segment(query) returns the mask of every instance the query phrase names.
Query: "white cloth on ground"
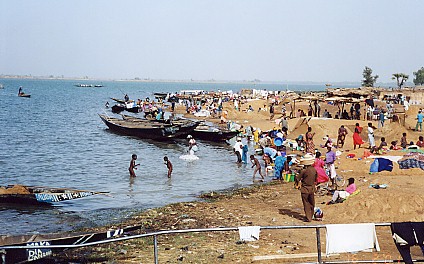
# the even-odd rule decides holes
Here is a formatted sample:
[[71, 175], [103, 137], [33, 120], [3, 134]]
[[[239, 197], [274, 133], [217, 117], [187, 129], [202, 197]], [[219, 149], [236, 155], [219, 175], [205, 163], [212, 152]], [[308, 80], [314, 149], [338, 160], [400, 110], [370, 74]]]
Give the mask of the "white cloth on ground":
[[375, 223], [362, 223], [358, 224], [334, 224], [326, 225], [326, 255], [334, 254], [339, 253], [344, 253], [361, 251], [368, 250], [375, 248], [377, 252], [381, 250], [380, 249], [376, 234], [375, 227]]
[[259, 240], [260, 228], [260, 226], [245, 226], [243, 227], [238, 227], [239, 231], [240, 239], [242, 241], [254, 241]]
[[393, 161], [391, 162], [396, 162], [396, 164], [399, 160], [403, 158], [403, 156], [393, 156], [377, 155], [372, 155], [367, 158], [374, 158], [372, 159], [379, 158], [383, 158]]
[[329, 172], [330, 175], [329, 175], [331, 179], [334, 179], [337, 175], [337, 174], [334, 163], [332, 164], [330, 164], [329, 167], [330, 171]]

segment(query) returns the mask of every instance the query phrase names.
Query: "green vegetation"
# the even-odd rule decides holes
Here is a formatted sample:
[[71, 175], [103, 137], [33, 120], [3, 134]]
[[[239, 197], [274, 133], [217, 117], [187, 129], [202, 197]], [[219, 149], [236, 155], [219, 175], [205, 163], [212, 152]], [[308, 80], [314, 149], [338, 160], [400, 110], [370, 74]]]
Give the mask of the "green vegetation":
[[424, 67], [420, 67], [422, 68], [417, 71], [418, 72], [413, 72], [413, 73], [415, 77], [413, 80], [414, 84], [417, 85], [423, 85], [424, 83]]
[[395, 73], [393, 74], [392, 75], [392, 79], [397, 81], [398, 88], [401, 89], [405, 82], [408, 80], [409, 76], [409, 75], [402, 73]]
[[363, 76], [362, 85], [364, 87], [374, 87], [374, 85], [376, 82], [379, 76], [378, 75], [372, 76], [372, 69], [366, 66], [363, 72]]

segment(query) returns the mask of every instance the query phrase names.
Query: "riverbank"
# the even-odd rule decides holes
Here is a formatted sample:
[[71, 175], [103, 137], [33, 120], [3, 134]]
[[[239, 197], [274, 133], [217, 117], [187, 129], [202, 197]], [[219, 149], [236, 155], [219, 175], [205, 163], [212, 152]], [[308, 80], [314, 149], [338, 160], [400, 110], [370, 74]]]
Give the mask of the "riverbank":
[[[385, 172], [376, 175], [360, 173], [357, 184], [361, 192], [357, 195], [340, 204], [326, 205], [331, 196], [316, 196], [316, 205], [324, 211], [324, 218], [322, 222], [303, 223], [303, 208], [298, 190], [294, 189], [292, 183], [274, 183], [267, 185], [260, 185], [235, 191], [230, 194], [220, 194], [207, 195], [208, 201], [198, 202], [178, 203], [147, 211], [135, 217], [122, 225], [142, 225], [145, 230], [141, 232], [201, 228], [252, 226], [295, 226], [325, 224], [351, 223], [417, 221], [424, 221], [422, 187], [418, 182], [422, 182], [422, 176], [413, 176], [393, 174]], [[316, 252], [315, 231], [308, 229], [300, 230], [267, 230], [261, 231], [259, 240], [254, 242], [240, 243], [238, 232], [195, 233], [158, 236], [159, 263], [176, 263], [182, 260], [182, 263], [251, 263], [254, 256], [299, 254]], [[147, 238], [120, 242], [96, 247], [83, 248], [83, 250], [67, 252], [67, 260], [84, 260], [94, 262], [114, 261], [118, 263], [153, 263], [153, 249], [152, 238]], [[379, 253], [344, 254], [330, 258], [331, 260], [366, 259], [383, 259], [389, 255], [396, 259], [398, 255], [388, 227], [376, 228], [381, 249]], [[388, 189], [379, 189], [369, 188], [369, 184], [377, 182], [389, 185]], [[274, 260], [273, 263], [294, 263], [290, 260]], [[322, 248], [325, 249], [325, 236], [323, 231], [321, 235]], [[315, 260], [314, 258], [307, 258], [300, 261]]]
[[[315, 144], [320, 151], [326, 151], [318, 146], [326, 134], [335, 139], [338, 127], [343, 124], [347, 127], [349, 133], [344, 148], [339, 149], [342, 153], [337, 161], [337, 171], [346, 178], [353, 177], [360, 192], [342, 203], [327, 205], [332, 196], [316, 196], [316, 206], [321, 208], [324, 213], [323, 222], [303, 223], [304, 213], [299, 191], [294, 188], [293, 183], [273, 182], [269, 184], [257, 185], [225, 194], [214, 193], [202, 196], [207, 200], [193, 202], [172, 204], [164, 207], [148, 210], [123, 223], [122, 226], [135, 225], [142, 225], [142, 232], [200, 228], [251, 226], [297, 226], [323, 224], [374, 223], [412, 221], [424, 221], [424, 213], [422, 205], [424, 203], [422, 169], [401, 170], [395, 162], [393, 172], [385, 171], [369, 175], [369, 169], [373, 159], [362, 159], [367, 143], [359, 149], [352, 150], [352, 128], [357, 121], [332, 119], [312, 118], [308, 123], [316, 133]], [[239, 232], [211, 233], [196, 233], [173, 235], [158, 236], [159, 262], [164, 263], [251, 263], [254, 256], [285, 255], [294, 254], [293, 258], [299, 254], [316, 252], [315, 232], [309, 229], [295, 230], [261, 230], [259, 241], [238, 244]], [[153, 249], [152, 238], [120, 242], [102, 246], [81, 249], [79, 255], [73, 250], [71, 255], [94, 262], [114, 261], [118, 263], [153, 263]], [[395, 259], [399, 257], [388, 227], [381, 227], [376, 229], [382, 252], [376, 253], [342, 254], [326, 260], [377, 259]], [[228, 109], [230, 119], [241, 124], [250, 125], [266, 130], [275, 126], [275, 122], [269, 119], [269, 113], [265, 111], [245, 112], [237, 112], [227, 104], [224, 109]], [[406, 132], [411, 140], [416, 140], [421, 133], [413, 131], [409, 128], [414, 122], [414, 113], [418, 108], [411, 108], [405, 126], [395, 123], [388, 123], [382, 128], [375, 130], [377, 141], [384, 135], [388, 141], [399, 139], [402, 132]], [[300, 119], [290, 119], [289, 124], [289, 139], [306, 132], [306, 124], [298, 125]], [[372, 189], [369, 184], [387, 184], [387, 189]], [[294, 259], [284, 260], [278, 259], [272, 263], [294, 263]], [[404, 155], [403, 151], [389, 151], [389, 156]], [[255, 101], [252, 105], [256, 110], [259, 105], [264, 106], [265, 101]], [[297, 262], [316, 261], [316, 258], [302, 258]], [[323, 251], [325, 247], [325, 235], [322, 231], [321, 238]], [[413, 249], [413, 256], [420, 256], [419, 250]], [[368, 121], [360, 120], [360, 125], [365, 126]], [[347, 154], [355, 154], [355, 158], [347, 158]], [[298, 107], [306, 107], [300, 103]]]

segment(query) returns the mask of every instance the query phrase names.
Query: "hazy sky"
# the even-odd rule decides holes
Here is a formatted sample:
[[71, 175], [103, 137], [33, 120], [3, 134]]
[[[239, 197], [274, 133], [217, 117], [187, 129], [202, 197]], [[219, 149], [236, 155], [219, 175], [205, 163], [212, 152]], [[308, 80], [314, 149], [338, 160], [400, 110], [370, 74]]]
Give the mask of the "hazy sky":
[[364, 67], [368, 66], [380, 77], [378, 82], [390, 82], [392, 73], [400, 72], [409, 74], [412, 82], [413, 72], [424, 66], [424, 44], [423, 23], [424, 0], [397, 1], [393, 0], [254, 0], [153, 0], [149, 1], [109, 0], [0, 0], [0, 74], [21, 74], [67, 76], [87, 76], [95, 78], [130, 78], [218, 80], [309, 81], [335, 82], [342, 81], [361, 82]]

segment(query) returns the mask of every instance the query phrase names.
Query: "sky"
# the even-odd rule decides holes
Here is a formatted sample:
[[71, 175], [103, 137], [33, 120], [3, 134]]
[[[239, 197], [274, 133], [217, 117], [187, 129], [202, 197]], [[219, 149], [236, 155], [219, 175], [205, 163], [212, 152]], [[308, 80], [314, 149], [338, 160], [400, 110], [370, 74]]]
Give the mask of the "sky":
[[290, 82], [360, 82], [365, 65], [369, 67], [379, 76], [378, 82], [391, 82], [392, 73], [405, 73], [410, 75], [409, 82], [413, 77], [413, 72], [424, 66], [424, 41], [422, 13], [424, 9], [424, 1], [419, 0], [262, 0], [147, 0], [0, 0], [0, 74], [77, 77], [86, 76], [91, 78], [122, 79], [142, 78], [176, 80], [252, 80]]

